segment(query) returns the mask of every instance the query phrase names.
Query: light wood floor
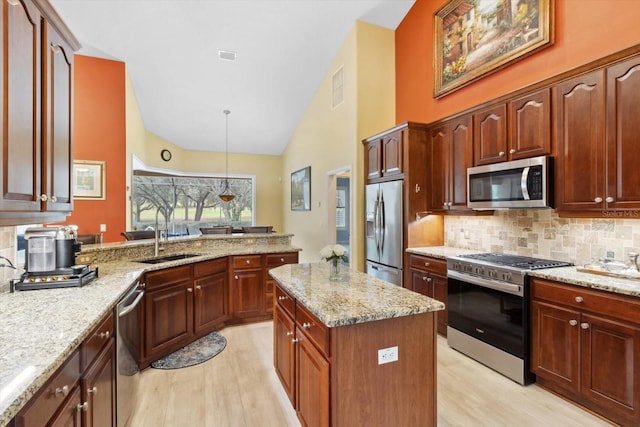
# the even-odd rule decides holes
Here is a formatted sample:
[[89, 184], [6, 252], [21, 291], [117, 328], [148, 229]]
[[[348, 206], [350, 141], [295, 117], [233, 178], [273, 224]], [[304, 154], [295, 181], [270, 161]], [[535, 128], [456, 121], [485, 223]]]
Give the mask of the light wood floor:
[[[141, 396], [131, 423], [131, 427], [183, 427], [236, 427], [249, 426], [271, 427], [300, 426], [272, 366], [272, 321], [252, 325], [229, 327], [218, 332], [227, 338], [227, 346], [221, 354], [200, 365], [176, 370], [147, 369], [141, 375]], [[574, 427], [608, 426], [611, 425], [545, 391], [535, 385], [523, 387], [449, 348], [444, 338], [438, 337], [438, 426], [517, 426]]]

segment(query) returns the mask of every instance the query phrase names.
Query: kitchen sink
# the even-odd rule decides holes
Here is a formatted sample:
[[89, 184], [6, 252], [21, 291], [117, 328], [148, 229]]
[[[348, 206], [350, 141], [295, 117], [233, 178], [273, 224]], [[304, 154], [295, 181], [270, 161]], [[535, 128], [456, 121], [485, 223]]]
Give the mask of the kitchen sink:
[[152, 258], [138, 261], [138, 262], [150, 264], [156, 264], [173, 261], [185, 259], [200, 256], [200, 254], [192, 254], [188, 253], [186, 254], [181, 254], [169, 255], [161, 257], [156, 258]]

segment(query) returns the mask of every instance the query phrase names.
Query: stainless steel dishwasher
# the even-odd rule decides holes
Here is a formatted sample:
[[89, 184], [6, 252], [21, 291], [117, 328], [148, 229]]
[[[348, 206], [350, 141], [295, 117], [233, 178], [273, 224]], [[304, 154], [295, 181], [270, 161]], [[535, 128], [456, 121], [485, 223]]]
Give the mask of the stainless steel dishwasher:
[[117, 375], [116, 382], [117, 414], [116, 418], [118, 427], [123, 427], [128, 425], [137, 401], [140, 371], [139, 362], [141, 354], [142, 334], [142, 307], [141, 302], [144, 295], [144, 284], [136, 281], [117, 305], [117, 327], [116, 349]]

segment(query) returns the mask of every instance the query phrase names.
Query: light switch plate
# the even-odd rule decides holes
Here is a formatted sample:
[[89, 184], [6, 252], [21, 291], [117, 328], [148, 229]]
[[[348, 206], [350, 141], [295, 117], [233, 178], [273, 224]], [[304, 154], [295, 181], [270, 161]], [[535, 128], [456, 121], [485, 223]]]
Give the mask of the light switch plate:
[[106, 224], [100, 224], [100, 232], [104, 232], [108, 231], [106, 229]]
[[378, 364], [380, 365], [393, 362], [398, 361], [398, 346], [391, 347], [378, 350]]

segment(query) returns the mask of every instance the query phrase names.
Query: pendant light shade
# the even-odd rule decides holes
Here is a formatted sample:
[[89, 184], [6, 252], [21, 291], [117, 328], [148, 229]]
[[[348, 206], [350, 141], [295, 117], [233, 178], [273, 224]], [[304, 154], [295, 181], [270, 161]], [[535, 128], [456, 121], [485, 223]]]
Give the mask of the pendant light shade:
[[225, 184], [223, 192], [218, 197], [224, 202], [228, 202], [234, 199], [236, 195], [230, 194], [229, 190], [228, 175], [228, 117], [230, 113], [230, 110], [222, 110], [225, 115], [226, 122], [225, 144]]

